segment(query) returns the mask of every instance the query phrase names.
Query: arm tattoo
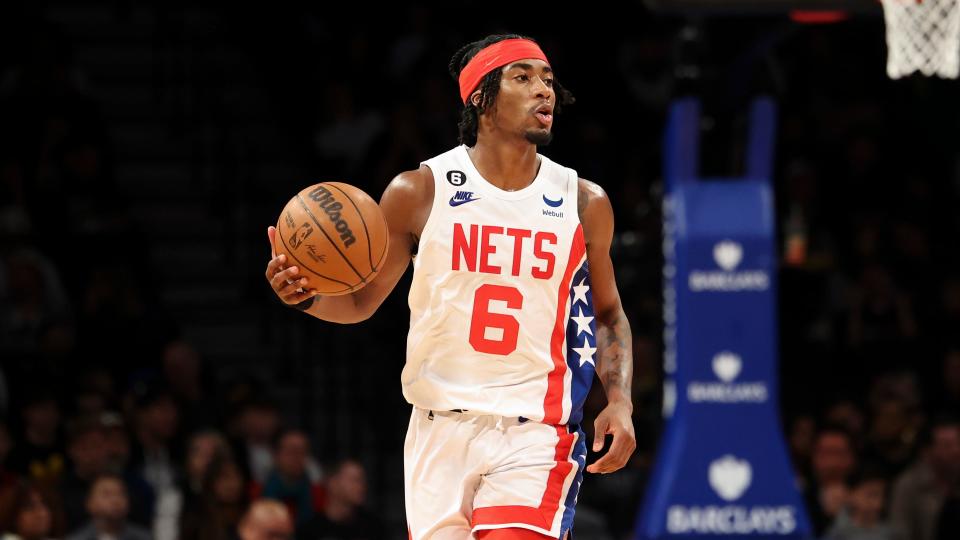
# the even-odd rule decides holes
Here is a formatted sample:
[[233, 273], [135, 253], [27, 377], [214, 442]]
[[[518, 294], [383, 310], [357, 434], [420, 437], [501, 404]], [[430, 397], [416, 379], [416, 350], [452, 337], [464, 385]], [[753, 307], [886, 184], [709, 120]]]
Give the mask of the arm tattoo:
[[589, 194], [588, 190], [585, 189], [582, 182], [581, 183], [578, 178], [578, 197], [577, 204], [578, 216], [582, 224], [583, 221], [583, 213], [586, 208], [588, 200]]
[[597, 330], [598, 358], [597, 373], [605, 389], [608, 398], [618, 395], [630, 401], [631, 395], [631, 387], [633, 367], [631, 330], [627, 319], [623, 312], [618, 310], [613, 316], [608, 319], [597, 317]]

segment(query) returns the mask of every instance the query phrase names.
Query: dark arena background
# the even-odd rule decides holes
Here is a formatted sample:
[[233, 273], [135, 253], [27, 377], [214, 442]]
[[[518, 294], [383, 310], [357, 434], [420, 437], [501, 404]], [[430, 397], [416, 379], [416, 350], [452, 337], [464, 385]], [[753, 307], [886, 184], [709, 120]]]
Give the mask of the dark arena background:
[[[762, 437], [785, 444], [793, 481], [812, 538], [959, 539], [960, 533], [960, 111], [957, 81], [919, 75], [888, 79], [882, 11], [871, 2], [812, 2], [820, 16], [790, 15], [803, 1], [668, 1], [571, 4], [429, 3], [368, 4], [334, 11], [325, 3], [283, 7], [260, 3], [100, 1], [4, 3], [0, 10], [0, 532], [7, 538], [89, 538], [106, 513], [128, 524], [125, 538], [196, 539], [261, 538], [238, 527], [254, 500], [279, 499], [293, 516], [297, 539], [405, 539], [402, 444], [410, 413], [399, 384], [409, 320], [406, 300], [410, 271], [371, 320], [346, 326], [323, 322], [282, 305], [263, 277], [270, 253], [266, 230], [292, 195], [318, 181], [348, 182], [378, 199], [392, 177], [456, 145], [460, 102], [446, 65], [458, 47], [492, 33], [516, 32], [536, 38], [577, 102], [557, 115], [554, 141], [540, 151], [604, 187], [613, 204], [617, 228], [612, 252], [620, 292], [633, 332], [636, 453], [626, 468], [612, 475], [585, 475], [573, 530], [578, 540], [645, 538], [641, 514], [664, 428], [664, 132], [675, 99], [698, 97], [701, 175], [733, 177], [746, 168], [748, 112], [752, 99], [765, 95], [776, 107], [772, 170], [776, 299], [776, 376], [769, 381], [780, 421]], [[679, 531], [734, 538], [749, 531], [698, 525], [688, 512]], [[588, 434], [606, 398], [595, 382], [583, 423]], [[703, 505], [732, 501], [703, 471]], [[114, 488], [120, 511], [93, 495]]]

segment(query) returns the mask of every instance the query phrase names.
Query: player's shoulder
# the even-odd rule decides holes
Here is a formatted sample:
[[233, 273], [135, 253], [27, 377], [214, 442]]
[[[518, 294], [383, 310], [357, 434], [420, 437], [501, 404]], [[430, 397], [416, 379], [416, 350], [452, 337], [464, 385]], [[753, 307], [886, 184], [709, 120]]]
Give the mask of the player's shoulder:
[[582, 220], [586, 211], [601, 207], [609, 207], [610, 203], [606, 192], [600, 185], [592, 181], [582, 178], [578, 178], [578, 212]]
[[417, 169], [404, 171], [396, 175], [387, 186], [380, 201], [380, 205], [389, 224], [400, 231], [410, 233], [414, 245], [419, 237], [431, 211], [434, 194], [433, 174], [426, 165], [422, 165]]
[[433, 179], [433, 173], [429, 166], [424, 163], [420, 165], [417, 169], [413, 169], [401, 172], [395, 176], [391, 184], [396, 183], [405, 187], [423, 187], [424, 184], [432, 183]]
[[409, 200], [432, 200], [434, 185], [433, 174], [430, 168], [426, 164], [421, 164], [419, 168], [401, 172], [394, 177], [388, 185], [384, 194]]
[[606, 198], [607, 196], [606, 192], [599, 184], [581, 177], [578, 180], [578, 191], [588, 198]]
[[397, 196], [409, 201], [428, 203], [432, 202], [435, 189], [434, 166], [442, 172], [444, 166], [456, 161], [459, 152], [462, 152], [462, 146], [457, 146], [429, 159], [422, 161], [418, 168], [402, 172], [395, 176], [388, 186], [385, 195]]

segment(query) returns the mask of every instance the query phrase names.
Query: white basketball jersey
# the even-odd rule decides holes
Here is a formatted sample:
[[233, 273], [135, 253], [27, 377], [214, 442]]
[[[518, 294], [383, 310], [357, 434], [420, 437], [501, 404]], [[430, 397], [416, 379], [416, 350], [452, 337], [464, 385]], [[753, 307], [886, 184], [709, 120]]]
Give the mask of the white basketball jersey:
[[482, 178], [463, 145], [423, 162], [432, 170], [435, 188], [433, 204], [414, 259], [414, 273], [408, 300], [411, 311], [406, 363], [402, 375], [403, 395], [412, 404], [425, 409], [442, 410], [463, 409], [478, 413], [525, 418], [551, 424], [578, 423], [595, 370], [596, 336], [584, 240], [577, 209], [578, 173], [541, 155], [539, 171], [531, 184], [518, 191], [504, 191]]

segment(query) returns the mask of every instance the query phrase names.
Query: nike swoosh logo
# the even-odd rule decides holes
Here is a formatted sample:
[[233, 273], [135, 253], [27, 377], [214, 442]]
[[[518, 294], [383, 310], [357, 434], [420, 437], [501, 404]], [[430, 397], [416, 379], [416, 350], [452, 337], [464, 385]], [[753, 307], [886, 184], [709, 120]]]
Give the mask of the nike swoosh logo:
[[563, 198], [562, 197], [558, 200], [554, 201], [547, 198], [546, 195], [543, 195], [543, 199], [544, 203], [551, 207], [555, 208], [560, 206], [563, 202]]
[[472, 198], [457, 200], [453, 198], [451, 198], [449, 202], [450, 206], [451, 206], [455, 207], [466, 203], [474, 201], [479, 200], [479, 198]]

